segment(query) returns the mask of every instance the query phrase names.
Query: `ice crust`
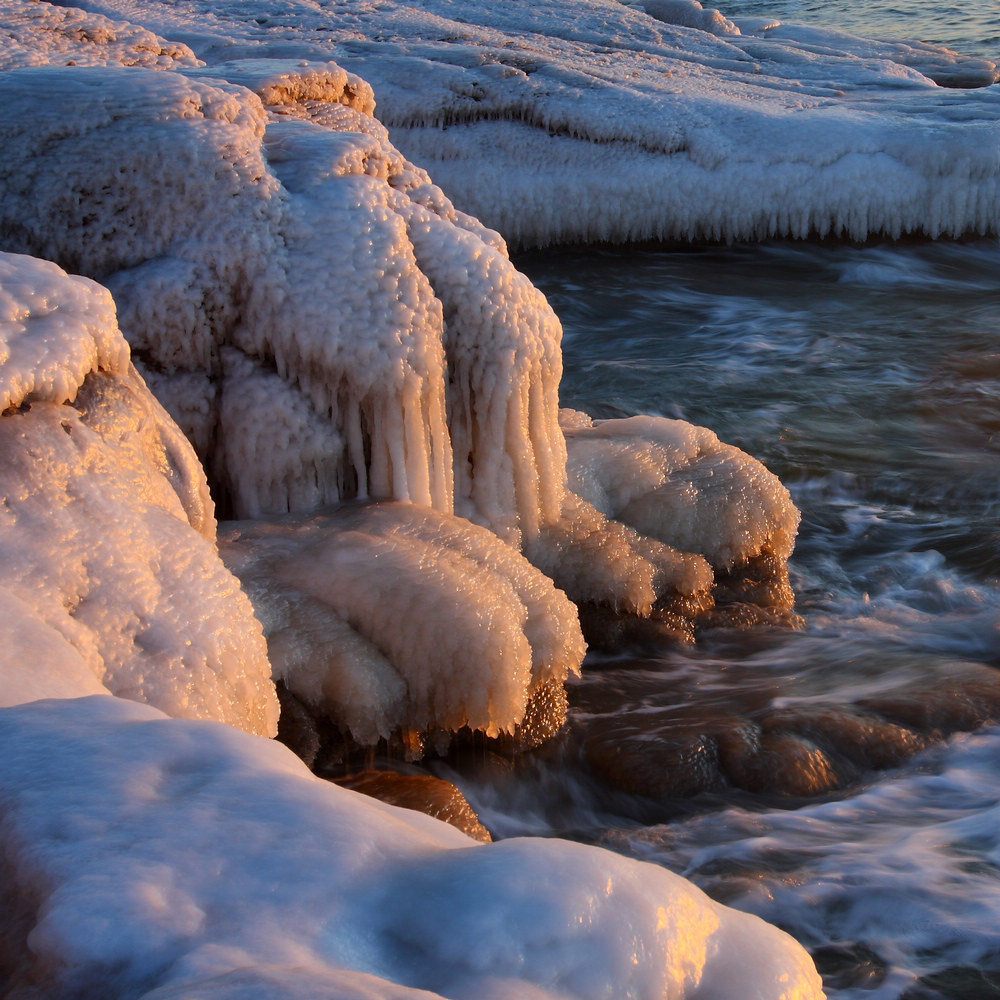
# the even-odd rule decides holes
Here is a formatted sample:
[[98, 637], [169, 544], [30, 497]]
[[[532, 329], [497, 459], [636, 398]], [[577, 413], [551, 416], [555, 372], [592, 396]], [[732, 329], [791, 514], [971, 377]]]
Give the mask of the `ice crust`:
[[[83, 7], [132, 20], [187, 45], [209, 63], [242, 55], [332, 59], [368, 80], [378, 96], [378, 115], [405, 156], [428, 170], [458, 207], [499, 230], [511, 246], [634, 240], [730, 240], [829, 235], [854, 239], [915, 233], [933, 237], [997, 231], [1000, 206], [996, 162], [1000, 109], [996, 64], [930, 45], [871, 41], [837, 32], [759, 18], [733, 21], [691, 0], [661, 0], [628, 6], [613, 0], [546, 0], [529, 6], [467, 1], [459, 11], [449, 0], [297, 7], [293, 15], [279, 4], [255, 3], [253, 19], [240, 2], [166, 3], [161, 0], [85, 0]], [[977, 88], [961, 92], [935, 83]]]
[[190, 49], [183, 44], [168, 42], [153, 33], [126, 21], [114, 21], [99, 14], [92, 14], [78, 8], [54, 5], [38, 0], [5, 0], [1, 6], [4, 37], [3, 46], [0, 50], [0, 71], [28, 65], [62, 64], [79, 66], [92, 65], [140, 66], [153, 69], [172, 69], [200, 64]]
[[193, 450], [129, 364], [129, 348], [115, 326], [113, 304], [106, 290], [84, 278], [71, 278], [52, 263], [0, 253], [0, 343], [5, 344], [2, 375], [8, 407], [0, 418], [0, 559], [4, 566], [0, 631], [6, 639], [0, 654], [0, 705], [49, 696], [68, 697], [102, 690], [154, 704], [172, 715], [215, 719], [270, 736], [276, 730], [277, 706], [261, 630], [237, 581], [223, 566], [216, 550], [214, 508]]
[[755, 917], [727, 909], [667, 870], [566, 841], [518, 839], [483, 846], [440, 821], [381, 803], [317, 779], [284, 747], [218, 724], [170, 719], [148, 706], [102, 697], [41, 702], [0, 711], [0, 798], [5, 816], [0, 838], [1, 934], [0, 968], [14, 991], [45, 997], [236, 998], [259, 997], [496, 1000], [594, 1000], [611, 995], [646, 1000], [755, 996], [769, 1000], [811, 1000], [823, 995], [809, 957], [791, 938]]

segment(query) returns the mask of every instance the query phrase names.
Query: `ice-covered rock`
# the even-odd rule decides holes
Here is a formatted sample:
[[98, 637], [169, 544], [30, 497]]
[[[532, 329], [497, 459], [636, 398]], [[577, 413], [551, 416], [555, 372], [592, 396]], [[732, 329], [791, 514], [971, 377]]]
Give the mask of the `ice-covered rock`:
[[397, 1000], [439, 997], [504, 1000], [591, 1000], [611, 996], [650, 1000], [752, 996], [767, 1000], [818, 1000], [823, 994], [812, 961], [794, 940], [755, 917], [725, 908], [668, 870], [563, 840], [519, 839], [481, 845], [441, 821], [383, 804], [315, 778], [286, 748], [219, 724], [166, 718], [153, 708], [105, 697], [41, 702], [0, 711], [0, 809], [4, 817], [0, 856], [0, 972], [10, 992], [42, 997], [166, 998], [337, 997]]
[[[622, 4], [615, 0], [541, 0], [528, 6], [471, 0], [458, 6], [448, 0], [298, 7], [292, 16], [281, 3], [255, 2], [252, 17], [241, 0], [178, 3], [161, 0], [81, 0], [85, 8], [128, 19], [187, 44], [207, 63], [253, 55], [335, 60], [371, 83], [393, 142], [409, 159], [427, 169], [456, 205], [500, 231], [511, 245], [645, 240], [728, 240], [825, 235], [855, 239], [911, 233], [935, 236], [995, 232], [1000, 224], [1000, 196], [995, 155], [1000, 117], [996, 64], [931, 45], [868, 41], [834, 31], [782, 24], [774, 19], [730, 19], [691, 0]], [[979, 87], [966, 93], [943, 88], [935, 82]]]
[[531, 699], [551, 697], [582, 664], [584, 646], [574, 606], [545, 576], [491, 532], [465, 520], [411, 504], [349, 505], [324, 514], [224, 524], [220, 532], [221, 556], [244, 585], [263, 624], [275, 675], [316, 714], [327, 716], [364, 746], [401, 731], [417, 742], [420, 733], [453, 732], [467, 726], [494, 735], [526, 729], [529, 743], [551, 735], [564, 719], [565, 705], [544, 720], [531, 711]]
[[[53, 257], [107, 282], [119, 305], [120, 322], [152, 387], [199, 450], [220, 504], [238, 517], [311, 510], [346, 499], [373, 497], [408, 501], [470, 518], [517, 546], [573, 596], [644, 614], [663, 593], [702, 594], [712, 583], [707, 566], [608, 521], [608, 513], [566, 495], [566, 445], [558, 421], [561, 327], [544, 298], [511, 264], [499, 236], [458, 212], [426, 176], [394, 150], [373, 118], [371, 89], [336, 65], [245, 59], [181, 74], [89, 69], [23, 69], [0, 77], [0, 97], [8, 96], [5, 134], [17, 151], [0, 170], [0, 235], [9, 246]], [[42, 113], [54, 101], [73, 123]]]
[[4, 566], [0, 703], [9, 704], [40, 697], [69, 697], [103, 690], [152, 704], [173, 715], [216, 719], [260, 733], [275, 732], [277, 705], [260, 627], [236, 579], [222, 565], [214, 545], [215, 516], [204, 475], [191, 448], [130, 365], [128, 347], [115, 326], [114, 305], [108, 292], [88, 279], [69, 277], [52, 263], [0, 253], [0, 380], [4, 407], [0, 421], [0, 555]]
[[170, 73], [92, 69], [23, 69], [0, 77], [0, 90], [8, 99], [0, 130], [10, 154], [0, 168], [0, 238], [7, 247], [51, 258], [110, 286], [138, 364], [200, 452], [219, 497], [239, 516], [307, 509], [357, 495], [401, 499], [471, 516], [514, 542], [560, 516], [566, 451], [556, 418], [561, 329], [544, 299], [510, 264], [500, 237], [455, 210], [427, 176], [402, 159], [370, 116], [371, 90], [336, 66], [246, 61], [208, 70], [253, 85], [266, 100], [293, 102], [269, 107], [241, 86]]
[[722, 443], [711, 430], [681, 421], [647, 416], [593, 422], [572, 411], [563, 417], [569, 453], [569, 487], [608, 517], [622, 522], [642, 533], [681, 550], [702, 554], [715, 569], [729, 570], [766, 553], [786, 561], [792, 552], [800, 516], [783, 484], [759, 462], [733, 446]]

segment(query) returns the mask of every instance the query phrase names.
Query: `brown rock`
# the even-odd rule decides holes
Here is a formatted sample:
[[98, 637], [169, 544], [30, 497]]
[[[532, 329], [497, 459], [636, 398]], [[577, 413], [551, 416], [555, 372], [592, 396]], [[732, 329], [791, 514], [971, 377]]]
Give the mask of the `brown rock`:
[[489, 843], [492, 838], [460, 790], [450, 782], [427, 774], [405, 774], [389, 771], [368, 770], [346, 778], [338, 779], [337, 783], [390, 804], [419, 811], [453, 825], [474, 839]]

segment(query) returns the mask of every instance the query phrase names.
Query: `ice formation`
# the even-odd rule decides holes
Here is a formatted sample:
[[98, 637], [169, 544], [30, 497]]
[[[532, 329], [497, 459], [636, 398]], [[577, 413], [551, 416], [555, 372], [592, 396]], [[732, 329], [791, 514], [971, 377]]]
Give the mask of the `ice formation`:
[[713, 568], [727, 570], [767, 553], [786, 561], [792, 551], [800, 517], [787, 489], [763, 465], [735, 447], [722, 443], [712, 431], [681, 421], [646, 416], [593, 422], [585, 416], [571, 411], [563, 416], [569, 454], [569, 487], [607, 516], [680, 550], [704, 555]]
[[[560, 328], [543, 298], [508, 262], [501, 239], [456, 211], [427, 177], [397, 154], [371, 117], [371, 89], [336, 66], [246, 61], [184, 75], [100, 69], [26, 68], [3, 76], [5, 162], [0, 168], [0, 235], [7, 247], [48, 258], [105, 282], [116, 296], [120, 322], [143, 372], [196, 446], [221, 497], [239, 517], [306, 509], [356, 495], [404, 499], [448, 512], [458, 507], [514, 542], [559, 516], [566, 454], [556, 418]], [[253, 85], [270, 105], [219, 76]], [[274, 421], [257, 418], [266, 407], [278, 412]]]
[[[288, 13], [284, 5], [255, 1], [252, 18], [239, 0], [177, 3], [160, 0], [84, 0], [84, 8], [129, 19], [186, 44], [210, 64], [239, 55], [332, 59], [369, 81], [379, 98], [378, 115], [405, 156], [429, 170], [455, 204], [500, 231], [511, 245], [654, 239], [725, 240], [833, 235], [856, 239], [914, 233], [932, 236], [997, 231], [1000, 205], [995, 153], [1000, 120], [996, 65], [929, 45], [866, 41], [843, 33], [759, 19], [732, 20], [691, 0], [625, 5], [615, 0], [545, 0], [527, 7], [474, 0], [457, 7], [448, 0], [319, 6]], [[945, 89], [934, 81], [979, 89]]]
[[274, 733], [278, 710], [261, 630], [239, 585], [220, 562], [214, 545], [215, 519], [204, 475], [191, 448], [130, 366], [128, 346], [116, 328], [113, 303], [107, 291], [86, 279], [69, 277], [52, 263], [4, 253], [0, 257], [0, 383], [3, 407], [0, 417], [0, 558], [4, 564], [0, 702], [10, 704], [36, 697], [73, 696], [102, 690], [148, 702], [173, 715], [215, 719], [268, 735]]
[[[705, 593], [712, 583], [707, 568], [609, 521], [591, 505], [566, 495], [566, 448], [558, 420], [561, 328], [544, 298], [511, 265], [500, 237], [455, 210], [426, 174], [401, 158], [372, 117], [371, 88], [336, 65], [245, 59], [179, 73], [28, 67], [0, 76], [0, 95], [8, 107], [3, 132], [13, 152], [0, 167], [0, 233], [7, 246], [49, 258], [107, 282], [141, 371], [200, 453], [220, 503], [238, 517], [315, 509], [354, 496], [403, 500], [466, 516], [518, 547], [576, 599], [598, 601], [644, 614], [664, 592]], [[53, 101], [73, 123], [41, 113]]]
[[591, 1000], [611, 996], [650, 1000], [754, 996], [765, 1000], [813, 1000], [824, 995], [807, 953], [782, 931], [716, 903], [673, 873], [599, 849], [556, 840], [516, 839], [482, 846], [443, 822], [386, 805], [315, 778], [286, 748], [214, 723], [168, 719], [153, 708], [105, 697], [44, 702], [0, 711], [0, 796], [5, 820], [0, 862], [0, 971], [11, 989], [47, 997], [165, 998], [330, 997], [387, 1000], [448, 997], [458, 1000]]
[[[0, 970], [7, 992], [46, 997], [325, 997], [586, 1000], [603, 996], [709, 998], [752, 992], [766, 1000], [806, 1000], [823, 995], [808, 955], [782, 932], [714, 903], [676, 875], [595, 849], [552, 840], [479, 846], [448, 826], [321, 783], [285, 748], [234, 728], [273, 733], [276, 709], [263, 630], [279, 675], [301, 699], [372, 741], [395, 728], [477, 725], [491, 732], [537, 724], [584, 650], [571, 605], [516, 549], [519, 542], [590, 598], [646, 610], [667, 590], [704, 595], [713, 577], [707, 559], [640, 535], [565, 489], [566, 443], [558, 423], [559, 325], [541, 297], [509, 264], [502, 238], [462, 213], [389, 143], [366, 82], [327, 61], [230, 59], [199, 67], [188, 49], [94, 12], [1, 0], [0, 17], [14, 26], [0, 81], [0, 248], [50, 257], [111, 287], [133, 355], [116, 331], [112, 299], [89, 279], [69, 277], [55, 264], [6, 253], [1, 258], [0, 551], [8, 571], [0, 595], [0, 814]], [[264, 628], [216, 550], [214, 509], [193, 450], [148, 390], [138, 367], [195, 444], [227, 509], [259, 520], [227, 527], [225, 551], [257, 602]], [[171, 7], [211, 49], [239, 7]], [[360, 501], [335, 513], [264, 521], [263, 513], [314, 509], [351, 496]], [[282, 52], [250, 53], [234, 38], [220, 45], [230, 57]]]
[[221, 556], [242, 582], [262, 620], [275, 673], [315, 714], [330, 716], [364, 746], [396, 733], [456, 731], [465, 726], [495, 735], [534, 725], [542, 731], [528, 734], [531, 743], [561, 725], [565, 710], [561, 704], [547, 721], [528, 710], [531, 697], [559, 699], [566, 676], [578, 670], [585, 650], [573, 604], [544, 576], [494, 534], [467, 521], [411, 504], [346, 505], [330, 514], [225, 524], [220, 533]]

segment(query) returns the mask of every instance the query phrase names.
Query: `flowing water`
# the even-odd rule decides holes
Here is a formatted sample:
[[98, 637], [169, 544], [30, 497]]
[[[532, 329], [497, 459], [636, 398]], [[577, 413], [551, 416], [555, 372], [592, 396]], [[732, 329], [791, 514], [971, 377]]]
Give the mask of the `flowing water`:
[[[563, 403], [603, 418], [647, 411], [704, 425], [760, 459], [786, 483], [804, 517], [790, 570], [804, 627], [708, 633], [694, 646], [673, 643], [591, 660], [572, 692], [571, 731], [559, 746], [517, 768], [516, 779], [459, 780], [495, 833], [558, 835], [594, 841], [682, 872], [716, 897], [786, 928], [813, 952], [831, 997], [1000, 998], [1000, 725], [1000, 486], [1000, 241], [981, 241], [869, 245], [794, 243], [670, 250], [584, 250], [528, 254], [516, 262], [547, 295], [565, 325]], [[873, 708], [898, 723], [872, 753], [813, 786], [705, 781], [703, 785], [639, 795], [616, 791], [595, 775], [593, 748], [578, 733], [640, 720], [638, 739], [651, 748], [681, 730], [776, 719], [826, 720], [838, 754], [851, 758], [850, 739]], [[938, 40], [987, 57], [997, 46], [995, 3], [964, 4], [959, 16], [942, 4], [871, 5], [739, 0], [722, 9], [730, 16], [763, 12], [878, 35]], [[682, 741], [675, 753], [693, 759], [706, 745]], [[921, 733], [919, 744], [900, 744], [900, 732]]]
[[[519, 261], [561, 315], [565, 329], [564, 402], [602, 417], [647, 411], [702, 424], [765, 462], [789, 487], [804, 517], [791, 571], [804, 628], [705, 636], [697, 643], [593, 662], [573, 694], [575, 718], [640, 712], [653, 719], [646, 733], [667, 739], [678, 716], [720, 707], [730, 715], [796, 709], [808, 716], [833, 707], [903, 697], [934, 721], [923, 728], [934, 736], [996, 718], [1000, 652], [1000, 242], [986, 241], [861, 247], [791, 244], [684, 251], [584, 251], [532, 255]], [[709, 788], [696, 797], [667, 797], [658, 802], [606, 794], [570, 745], [508, 786], [494, 781], [470, 792], [490, 825], [501, 834], [534, 832], [590, 839], [679, 870], [725, 901], [785, 927], [813, 950], [834, 996], [1000, 996], [1000, 936], [1000, 729], [988, 728], [960, 733], [885, 771], [863, 767], [848, 780], [822, 787], [814, 798]], [[941, 725], [957, 698], [973, 710], [972, 720]]]

